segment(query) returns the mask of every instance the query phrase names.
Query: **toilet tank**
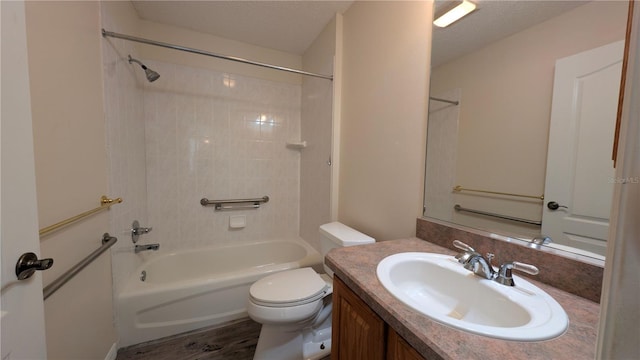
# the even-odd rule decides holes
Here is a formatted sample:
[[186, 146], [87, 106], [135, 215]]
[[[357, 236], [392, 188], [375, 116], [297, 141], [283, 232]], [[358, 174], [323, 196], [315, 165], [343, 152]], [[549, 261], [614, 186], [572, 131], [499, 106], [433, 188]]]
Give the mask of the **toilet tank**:
[[[343, 247], [361, 245], [374, 243], [375, 239], [339, 222], [331, 222], [320, 226], [319, 231], [322, 235], [321, 244], [321, 253], [323, 257], [332, 249], [338, 247]], [[327, 274], [333, 277], [333, 272], [324, 264], [324, 268]]]

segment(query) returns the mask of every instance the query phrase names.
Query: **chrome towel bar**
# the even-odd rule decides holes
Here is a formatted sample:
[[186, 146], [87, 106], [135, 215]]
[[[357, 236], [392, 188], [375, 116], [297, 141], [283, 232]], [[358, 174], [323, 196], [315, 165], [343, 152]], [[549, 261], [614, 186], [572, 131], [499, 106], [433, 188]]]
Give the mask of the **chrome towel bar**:
[[465, 208], [457, 204], [453, 207], [457, 211], [468, 212], [481, 215], [499, 218], [502, 219], [517, 222], [525, 223], [538, 226], [542, 225], [542, 221], [537, 221], [504, 215], [488, 212], [472, 209]]
[[43, 289], [43, 297], [45, 300], [70, 280], [77, 274], [98, 257], [117, 242], [117, 238], [111, 236], [107, 233], [104, 233], [102, 240], [102, 245], [97, 249], [63, 274]]
[[[268, 196], [263, 196], [262, 198], [242, 199], [216, 200], [210, 200], [206, 198], [202, 198], [199, 203], [203, 206], [207, 206], [214, 205], [216, 210], [222, 211], [227, 210], [250, 209], [259, 208], [261, 203], [266, 203], [270, 200]], [[246, 205], [238, 206], [233, 204], [247, 204], [252, 203], [251, 205]], [[229, 204], [232, 206], [223, 206]]]

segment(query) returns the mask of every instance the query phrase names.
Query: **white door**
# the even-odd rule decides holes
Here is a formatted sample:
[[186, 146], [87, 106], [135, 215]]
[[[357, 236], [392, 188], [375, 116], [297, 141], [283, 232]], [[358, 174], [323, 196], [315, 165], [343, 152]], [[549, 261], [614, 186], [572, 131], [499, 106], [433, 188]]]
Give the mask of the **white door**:
[[611, 158], [619, 92], [624, 42], [620, 41], [558, 60], [556, 64], [551, 115], [545, 189], [545, 203], [543, 208], [542, 233], [552, 238], [554, 242], [605, 255], [614, 179], [614, 170]]
[[1, 20], [0, 24], [2, 40], [1, 55], [1, 108], [0, 149], [1, 158], [0, 183], [1, 188], [0, 201], [1, 283], [0, 298], [1, 308], [0, 331], [2, 360], [17, 359], [46, 359], [46, 349], [44, 325], [44, 313], [41, 275], [38, 273], [27, 280], [17, 281], [15, 268], [18, 258], [25, 252], [39, 253], [39, 244], [36, 203], [32, 129], [26, 42], [24, 3], [17, 1], [0, 1]]

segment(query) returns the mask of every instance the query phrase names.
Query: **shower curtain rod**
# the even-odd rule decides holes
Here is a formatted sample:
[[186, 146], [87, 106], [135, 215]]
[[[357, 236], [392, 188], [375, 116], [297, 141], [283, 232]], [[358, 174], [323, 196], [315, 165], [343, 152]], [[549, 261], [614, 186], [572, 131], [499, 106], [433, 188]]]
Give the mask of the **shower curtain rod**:
[[334, 80], [332, 75], [325, 75], [284, 67], [258, 62], [237, 57], [229, 56], [205, 51], [167, 43], [156, 41], [108, 31], [102, 28], [102, 37], [112, 37], [162, 47], [177, 50], [223, 59], [267, 68], [283, 71], [309, 76], [330, 80]]

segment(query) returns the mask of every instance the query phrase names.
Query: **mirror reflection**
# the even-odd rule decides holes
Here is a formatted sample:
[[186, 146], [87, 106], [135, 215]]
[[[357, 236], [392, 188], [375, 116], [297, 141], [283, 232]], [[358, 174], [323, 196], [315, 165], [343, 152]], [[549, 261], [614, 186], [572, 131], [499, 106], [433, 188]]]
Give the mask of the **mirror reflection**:
[[[425, 188], [425, 216], [509, 236], [530, 239], [543, 234], [551, 238], [551, 246], [597, 255], [605, 255], [612, 190], [615, 183], [612, 152], [626, 24], [628, 1], [477, 1], [477, 10], [446, 28], [434, 27]], [[435, 16], [448, 4], [436, 1]]]

